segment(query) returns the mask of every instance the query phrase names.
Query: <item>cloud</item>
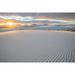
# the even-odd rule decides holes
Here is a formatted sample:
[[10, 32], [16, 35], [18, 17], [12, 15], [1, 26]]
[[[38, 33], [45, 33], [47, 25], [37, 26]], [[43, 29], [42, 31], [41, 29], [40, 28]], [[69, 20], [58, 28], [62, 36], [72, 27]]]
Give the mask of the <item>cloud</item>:
[[48, 20], [53, 23], [66, 23], [68, 21], [63, 20], [53, 19]]
[[27, 16], [29, 17], [23, 17], [19, 20], [22, 21], [33, 21], [33, 17]]

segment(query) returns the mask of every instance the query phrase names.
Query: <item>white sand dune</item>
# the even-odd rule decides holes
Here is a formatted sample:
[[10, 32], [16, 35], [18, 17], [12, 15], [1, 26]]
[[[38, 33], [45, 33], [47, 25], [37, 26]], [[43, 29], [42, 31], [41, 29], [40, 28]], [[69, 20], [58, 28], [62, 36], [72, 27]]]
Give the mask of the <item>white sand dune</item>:
[[3, 62], [24, 62], [22, 61], [27, 62], [71, 62], [75, 61], [75, 32], [59, 31], [52, 31], [36, 30], [24, 30], [22, 31], [14, 31], [4, 32], [0, 32], [0, 61]]

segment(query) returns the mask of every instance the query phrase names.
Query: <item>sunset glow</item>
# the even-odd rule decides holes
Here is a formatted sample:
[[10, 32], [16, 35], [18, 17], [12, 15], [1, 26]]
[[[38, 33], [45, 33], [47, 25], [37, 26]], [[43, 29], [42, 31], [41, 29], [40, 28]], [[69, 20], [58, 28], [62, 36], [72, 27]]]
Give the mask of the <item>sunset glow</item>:
[[11, 28], [15, 27], [15, 23], [13, 22], [8, 22], [6, 23], [7, 27]]

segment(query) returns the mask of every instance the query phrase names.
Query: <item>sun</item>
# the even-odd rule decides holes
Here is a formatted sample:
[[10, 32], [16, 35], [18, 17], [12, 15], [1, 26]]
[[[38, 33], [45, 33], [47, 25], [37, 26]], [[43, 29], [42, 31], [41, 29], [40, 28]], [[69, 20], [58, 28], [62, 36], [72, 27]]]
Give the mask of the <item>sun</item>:
[[7, 22], [7, 25], [12, 26], [15, 24], [12, 22]]
[[6, 22], [6, 25], [10, 28], [14, 28], [15, 27], [15, 23], [13, 22]]

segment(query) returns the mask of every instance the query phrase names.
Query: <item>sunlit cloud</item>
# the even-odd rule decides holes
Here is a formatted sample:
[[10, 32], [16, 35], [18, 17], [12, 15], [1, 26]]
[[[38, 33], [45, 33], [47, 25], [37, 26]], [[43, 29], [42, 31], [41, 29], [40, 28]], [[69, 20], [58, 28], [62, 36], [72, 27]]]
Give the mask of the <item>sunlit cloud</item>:
[[66, 23], [68, 21], [63, 20], [53, 19], [48, 20], [51, 22], [58, 23]]
[[9, 19], [16, 19], [16, 16], [0, 16], [0, 18]]

